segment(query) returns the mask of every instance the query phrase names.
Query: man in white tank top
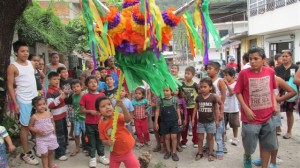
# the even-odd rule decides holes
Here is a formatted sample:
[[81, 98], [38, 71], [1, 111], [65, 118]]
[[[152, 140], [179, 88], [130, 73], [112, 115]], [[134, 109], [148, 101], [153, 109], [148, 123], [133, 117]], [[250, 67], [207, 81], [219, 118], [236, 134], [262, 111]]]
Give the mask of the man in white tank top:
[[[26, 163], [34, 165], [40, 163], [35, 159], [33, 154], [29, 148], [28, 141], [28, 137], [29, 131], [28, 127], [32, 109], [32, 99], [38, 95], [37, 90], [36, 82], [34, 74], [34, 69], [31, 62], [27, 60], [29, 55], [29, 49], [27, 44], [20, 41], [18, 41], [13, 44], [14, 51], [17, 57], [16, 61], [8, 66], [7, 73], [7, 85], [9, 94], [13, 102], [15, 107], [15, 112], [19, 115], [21, 125], [20, 134], [21, 143], [24, 151], [20, 156]], [[14, 84], [16, 85], [16, 89], [14, 91]]]

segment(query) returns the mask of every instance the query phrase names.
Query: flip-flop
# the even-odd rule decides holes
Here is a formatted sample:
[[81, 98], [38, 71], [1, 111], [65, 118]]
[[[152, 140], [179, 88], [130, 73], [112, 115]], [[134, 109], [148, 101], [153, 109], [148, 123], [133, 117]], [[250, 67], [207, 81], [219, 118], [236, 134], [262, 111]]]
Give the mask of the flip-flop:
[[77, 150], [73, 150], [70, 155], [71, 156], [75, 156], [80, 152]]
[[283, 136], [283, 139], [290, 139], [291, 137], [291, 136], [286, 134], [286, 135]]

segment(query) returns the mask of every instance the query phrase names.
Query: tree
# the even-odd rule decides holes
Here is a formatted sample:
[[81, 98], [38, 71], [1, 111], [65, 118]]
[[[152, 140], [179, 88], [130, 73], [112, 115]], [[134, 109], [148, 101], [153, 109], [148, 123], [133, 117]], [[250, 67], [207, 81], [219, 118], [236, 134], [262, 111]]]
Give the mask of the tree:
[[4, 78], [0, 82], [0, 87], [4, 91], [0, 91], [0, 123], [2, 123], [4, 111], [3, 112], [4, 107], [6, 94], [5, 89], [6, 91], [6, 84], [7, 68], [10, 62], [10, 59], [12, 44], [13, 37], [15, 29], [16, 22], [20, 17], [25, 9], [31, 2], [31, 0], [0, 0], [0, 19], [1, 21], [0, 28], [0, 77]]

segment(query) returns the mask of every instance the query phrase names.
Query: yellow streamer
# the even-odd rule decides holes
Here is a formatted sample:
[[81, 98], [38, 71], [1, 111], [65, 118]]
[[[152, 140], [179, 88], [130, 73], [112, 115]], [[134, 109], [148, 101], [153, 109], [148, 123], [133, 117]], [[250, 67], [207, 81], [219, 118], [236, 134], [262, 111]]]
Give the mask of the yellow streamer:
[[98, 26], [100, 31], [103, 32], [103, 24], [100, 18], [101, 18], [93, 1], [94, 0], [89, 0], [89, 6], [91, 11], [93, 15], [93, 17], [96, 22]]

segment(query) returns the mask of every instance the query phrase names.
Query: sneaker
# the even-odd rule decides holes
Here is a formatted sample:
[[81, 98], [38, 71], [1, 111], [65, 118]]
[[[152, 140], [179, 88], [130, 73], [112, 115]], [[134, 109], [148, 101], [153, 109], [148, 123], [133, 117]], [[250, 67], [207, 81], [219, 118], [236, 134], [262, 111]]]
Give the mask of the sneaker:
[[225, 144], [223, 144], [223, 151], [224, 153], [228, 153], [228, 152], [227, 148]]
[[262, 161], [260, 157], [259, 159], [256, 159], [252, 160], [252, 162], [255, 166], [259, 166], [258, 167], [262, 165]]
[[279, 165], [283, 163], [284, 161], [282, 159], [281, 160], [279, 156], [277, 156], [276, 161], [276, 165]]
[[275, 164], [270, 163], [268, 167], [269, 168], [277, 168], [277, 165]]
[[172, 156], [172, 160], [175, 161], [179, 161], [179, 158], [177, 154], [175, 153], [173, 153]]
[[65, 151], [65, 154], [69, 154], [70, 152], [69, 148], [68, 150], [67, 148]]
[[96, 163], [96, 158], [90, 158], [89, 165], [90, 168], [96, 168], [97, 162]]
[[61, 161], [65, 161], [69, 158], [64, 155], [60, 157], [57, 159]]
[[169, 159], [171, 156], [171, 152], [166, 152], [164, 156], [164, 159]]
[[187, 146], [185, 144], [180, 147], [184, 148], [187, 148]]
[[198, 148], [198, 144], [194, 144], [193, 146], [194, 148]]
[[20, 158], [26, 162], [26, 163], [31, 165], [35, 165], [39, 164], [39, 161], [36, 159], [35, 158], [32, 153], [31, 151], [25, 154], [23, 152], [20, 156]]
[[231, 144], [235, 146], [237, 146], [238, 142], [238, 139], [237, 138], [233, 138]]
[[252, 168], [252, 166], [251, 157], [248, 157], [244, 156], [244, 168]]
[[109, 164], [109, 160], [104, 156], [99, 156], [99, 163], [101, 163], [105, 165], [108, 165]]

